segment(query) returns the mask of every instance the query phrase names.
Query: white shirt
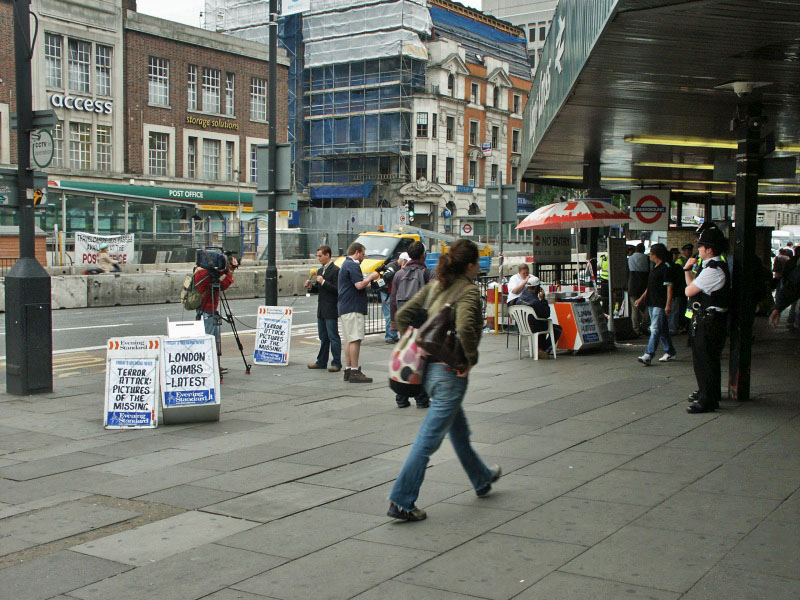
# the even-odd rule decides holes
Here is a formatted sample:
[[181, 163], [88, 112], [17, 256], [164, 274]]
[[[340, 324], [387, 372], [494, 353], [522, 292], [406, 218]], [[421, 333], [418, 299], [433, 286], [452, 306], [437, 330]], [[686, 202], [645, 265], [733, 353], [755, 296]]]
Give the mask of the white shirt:
[[518, 273], [511, 277], [508, 283], [508, 289], [507, 302], [510, 302], [516, 299], [521, 295], [521, 291], [524, 291], [524, 287], [519, 293], [514, 293], [513, 290], [520, 286], [523, 282], [524, 278]]
[[[709, 268], [705, 265], [699, 274], [695, 279], [693, 284], [705, 294], [709, 294], [722, 288], [725, 284], [725, 274], [721, 268]], [[721, 262], [720, 257], [713, 257], [706, 262], [709, 263], [716, 261]]]

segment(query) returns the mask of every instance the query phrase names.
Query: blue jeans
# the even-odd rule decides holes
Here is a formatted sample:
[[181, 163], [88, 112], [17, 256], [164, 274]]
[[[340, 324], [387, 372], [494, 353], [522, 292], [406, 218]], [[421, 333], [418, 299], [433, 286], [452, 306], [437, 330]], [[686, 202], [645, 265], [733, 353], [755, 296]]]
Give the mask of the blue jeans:
[[431, 401], [430, 406], [407, 458], [388, 498], [403, 510], [410, 510], [414, 508], [430, 456], [439, 448], [444, 437], [448, 432], [455, 452], [474, 488], [478, 490], [491, 482], [492, 473], [472, 447], [469, 439], [470, 433], [465, 414], [462, 408], [462, 402], [466, 392], [468, 380], [457, 376], [456, 372], [442, 363], [434, 363], [427, 366], [424, 384]]
[[318, 334], [321, 343], [319, 352], [315, 363], [322, 368], [326, 368], [330, 349], [331, 361], [331, 365], [341, 367], [341, 341], [338, 330], [338, 319], [329, 319], [317, 317], [318, 329]]
[[646, 353], [651, 357], [655, 355], [660, 340], [665, 352], [671, 355], [677, 354], [672, 343], [667, 323], [667, 317], [664, 308], [650, 306], [648, 309], [650, 317], [650, 336], [647, 347]]
[[392, 340], [396, 341], [399, 340], [399, 336], [397, 332], [392, 332], [390, 328], [391, 324], [391, 317], [390, 294], [383, 291], [380, 292], [382, 307], [382, 311], [385, 322], [385, 340], [388, 341]]
[[205, 333], [208, 335], [213, 335], [218, 346], [220, 342], [220, 327], [215, 324], [215, 320], [214, 313], [202, 311], [198, 309], [196, 313], [196, 320], [203, 319]]

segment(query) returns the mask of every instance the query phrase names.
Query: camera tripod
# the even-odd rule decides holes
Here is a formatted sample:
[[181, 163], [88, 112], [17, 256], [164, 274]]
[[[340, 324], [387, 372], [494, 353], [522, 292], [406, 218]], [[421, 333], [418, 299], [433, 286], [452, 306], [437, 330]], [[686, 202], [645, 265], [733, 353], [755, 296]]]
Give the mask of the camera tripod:
[[[222, 308], [224, 312], [224, 316], [220, 315], [219, 310], [215, 310], [213, 314], [213, 319], [215, 338], [217, 349], [218, 363], [222, 355], [221, 340], [221, 320], [230, 324], [233, 334], [245, 367], [245, 374], [250, 374], [252, 365], [247, 362], [244, 352], [243, 347], [227, 297], [220, 284], [219, 277], [214, 277], [211, 284], [212, 302], [212, 307], [217, 306]], [[224, 377], [220, 373], [220, 381]]]

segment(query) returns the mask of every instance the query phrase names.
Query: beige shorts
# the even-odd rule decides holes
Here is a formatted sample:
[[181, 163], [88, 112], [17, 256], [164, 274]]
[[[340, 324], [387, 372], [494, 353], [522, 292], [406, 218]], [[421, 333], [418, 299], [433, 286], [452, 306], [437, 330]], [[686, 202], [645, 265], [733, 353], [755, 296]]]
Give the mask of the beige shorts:
[[365, 315], [361, 313], [354, 312], [341, 315], [342, 331], [345, 343], [363, 340], [365, 337]]

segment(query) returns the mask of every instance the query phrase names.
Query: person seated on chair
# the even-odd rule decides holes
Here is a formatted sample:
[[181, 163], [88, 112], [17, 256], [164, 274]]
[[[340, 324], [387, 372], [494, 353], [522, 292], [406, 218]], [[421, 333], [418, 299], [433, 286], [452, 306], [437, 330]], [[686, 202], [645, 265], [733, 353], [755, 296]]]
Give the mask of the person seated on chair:
[[524, 263], [518, 264], [518, 273], [512, 276], [508, 283], [507, 305], [512, 306], [519, 303], [519, 298], [531, 278], [528, 264]]
[[[519, 298], [517, 304], [531, 307], [539, 319], [546, 319], [550, 318], [550, 306], [545, 297], [545, 293], [542, 288], [540, 279], [535, 276], [529, 278], [526, 286]], [[539, 348], [539, 359], [545, 359], [549, 358], [549, 354], [552, 349], [553, 342], [548, 333], [540, 343]], [[548, 322], [539, 320], [530, 315], [528, 316], [531, 332], [535, 333], [548, 330]], [[562, 333], [562, 329], [558, 324], [553, 324], [556, 345]]]

